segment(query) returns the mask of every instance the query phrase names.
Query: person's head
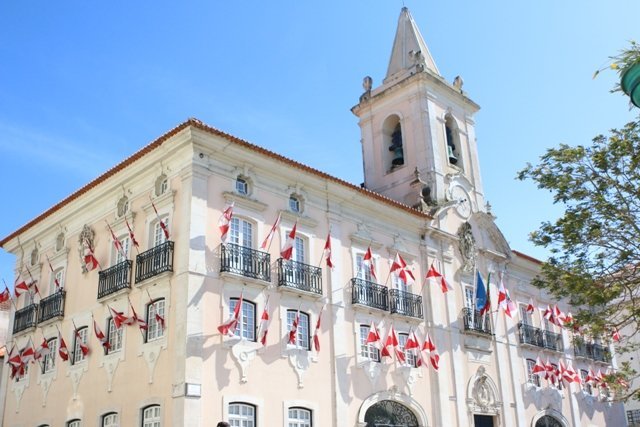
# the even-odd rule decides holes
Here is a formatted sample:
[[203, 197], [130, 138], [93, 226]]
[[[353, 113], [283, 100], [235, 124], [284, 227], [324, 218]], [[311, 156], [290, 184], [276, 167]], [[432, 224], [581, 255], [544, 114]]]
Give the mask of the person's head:
[[218, 423], [216, 427], [230, 427], [230, 424], [224, 421], [222, 421]]

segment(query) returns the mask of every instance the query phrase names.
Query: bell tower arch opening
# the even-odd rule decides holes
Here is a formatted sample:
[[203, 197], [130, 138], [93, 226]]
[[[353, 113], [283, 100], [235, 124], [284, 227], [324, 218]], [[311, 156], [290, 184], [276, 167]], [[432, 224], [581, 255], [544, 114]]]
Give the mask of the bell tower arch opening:
[[447, 159], [450, 165], [456, 166], [462, 170], [464, 170], [463, 162], [463, 158], [461, 146], [459, 129], [456, 121], [450, 113], [446, 113], [444, 120], [446, 149], [447, 151]]
[[399, 115], [393, 114], [385, 119], [382, 130], [383, 138], [382, 150], [383, 149], [382, 157], [384, 160], [384, 167], [387, 172], [391, 172], [405, 165], [405, 155], [404, 142], [401, 121]]

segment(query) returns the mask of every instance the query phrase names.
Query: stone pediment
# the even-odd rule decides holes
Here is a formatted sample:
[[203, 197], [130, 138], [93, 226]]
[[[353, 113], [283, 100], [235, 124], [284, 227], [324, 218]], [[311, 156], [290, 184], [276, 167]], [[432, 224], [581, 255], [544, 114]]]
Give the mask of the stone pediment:
[[511, 258], [511, 249], [506, 239], [501, 231], [497, 226], [492, 215], [484, 212], [478, 212], [473, 214], [469, 221], [473, 225], [478, 249], [488, 255], [489, 257], [507, 259]]

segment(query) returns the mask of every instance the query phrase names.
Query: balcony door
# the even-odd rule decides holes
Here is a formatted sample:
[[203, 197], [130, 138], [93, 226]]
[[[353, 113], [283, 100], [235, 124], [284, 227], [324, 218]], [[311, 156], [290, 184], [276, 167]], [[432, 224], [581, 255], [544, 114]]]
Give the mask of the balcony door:
[[234, 269], [241, 272], [251, 271], [252, 265], [252, 261], [251, 250], [253, 246], [253, 224], [250, 222], [241, 218], [234, 217], [231, 221], [230, 234], [229, 242], [237, 246], [236, 248], [232, 248], [230, 252], [231, 256], [230, 261]]

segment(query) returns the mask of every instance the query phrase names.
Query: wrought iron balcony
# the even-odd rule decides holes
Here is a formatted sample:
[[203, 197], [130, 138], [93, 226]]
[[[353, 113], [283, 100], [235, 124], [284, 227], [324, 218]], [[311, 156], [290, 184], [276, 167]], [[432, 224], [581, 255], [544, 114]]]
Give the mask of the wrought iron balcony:
[[471, 308], [464, 308], [462, 311], [463, 320], [464, 324], [464, 330], [471, 332], [488, 335], [493, 335], [491, 325], [491, 316], [487, 313], [481, 315], [479, 311]]
[[390, 304], [390, 310], [391, 314], [398, 314], [409, 317], [423, 319], [423, 313], [422, 296], [396, 289], [389, 290]]
[[544, 347], [551, 350], [561, 352], [564, 350], [561, 334], [557, 334], [550, 331], [543, 331], [544, 343]]
[[608, 363], [611, 361], [611, 354], [610, 349], [606, 346], [601, 345], [593, 343], [594, 344], [587, 344], [588, 351], [591, 355], [591, 358], [596, 361]]
[[220, 272], [226, 272], [263, 281], [271, 282], [270, 254], [268, 253], [234, 244], [221, 245], [221, 261]]
[[519, 342], [522, 344], [526, 344], [544, 348], [545, 347], [544, 342], [543, 331], [540, 329], [520, 322], [518, 323], [519, 337]]
[[356, 304], [386, 311], [389, 311], [389, 292], [387, 287], [359, 278], [351, 278], [352, 288], [352, 304]]
[[290, 288], [319, 295], [322, 295], [322, 277], [320, 268], [299, 262], [280, 258], [278, 261], [278, 285], [284, 287]]
[[14, 334], [28, 329], [36, 326], [37, 318], [38, 304], [31, 304], [16, 311], [14, 315], [13, 332]]
[[38, 323], [41, 323], [51, 319], [64, 316], [64, 310], [66, 291], [60, 290], [53, 294], [46, 297], [41, 300], [39, 304]]
[[100, 299], [123, 289], [127, 289], [131, 287], [131, 280], [132, 260], [125, 260], [105, 270], [99, 272], [98, 295], [98, 299]]
[[173, 265], [174, 241], [167, 241], [136, 256], [136, 267], [135, 282], [137, 283], [165, 272], [173, 272]]

